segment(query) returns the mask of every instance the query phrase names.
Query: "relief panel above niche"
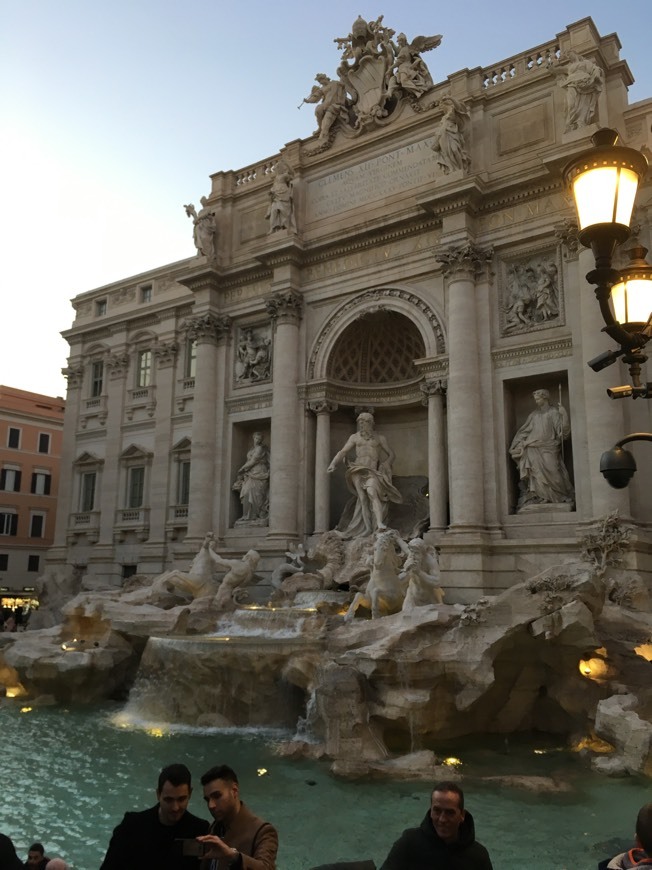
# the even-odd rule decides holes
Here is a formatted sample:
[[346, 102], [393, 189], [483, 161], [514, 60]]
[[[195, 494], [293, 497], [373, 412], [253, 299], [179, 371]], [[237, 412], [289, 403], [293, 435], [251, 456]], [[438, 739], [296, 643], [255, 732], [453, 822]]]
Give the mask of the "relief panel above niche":
[[548, 328], [564, 325], [563, 288], [563, 276], [558, 247], [552, 246], [539, 251], [523, 253], [517, 256], [502, 259], [500, 269], [500, 319], [501, 335], [506, 336], [533, 332]]

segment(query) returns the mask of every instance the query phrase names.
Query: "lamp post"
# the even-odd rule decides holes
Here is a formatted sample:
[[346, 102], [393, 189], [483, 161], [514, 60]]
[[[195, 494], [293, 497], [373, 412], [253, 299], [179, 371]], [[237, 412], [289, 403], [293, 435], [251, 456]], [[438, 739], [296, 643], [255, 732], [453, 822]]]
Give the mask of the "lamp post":
[[644, 348], [652, 334], [652, 268], [645, 260], [646, 249], [638, 246], [631, 250], [631, 262], [628, 267], [620, 271], [613, 268], [612, 261], [616, 246], [629, 239], [631, 218], [638, 186], [648, 170], [647, 158], [640, 152], [618, 144], [618, 133], [609, 129], [601, 129], [592, 136], [593, 147], [567, 164], [563, 171], [565, 181], [572, 190], [578, 215], [580, 243], [592, 249], [596, 268], [586, 275], [588, 283], [596, 285], [595, 292], [605, 324], [604, 330], [619, 346], [619, 350], [609, 350], [587, 363], [595, 371], [600, 371], [621, 357], [629, 367], [632, 384], [607, 390], [611, 398], [652, 397], [652, 383], [641, 384], [641, 366], [648, 360]]

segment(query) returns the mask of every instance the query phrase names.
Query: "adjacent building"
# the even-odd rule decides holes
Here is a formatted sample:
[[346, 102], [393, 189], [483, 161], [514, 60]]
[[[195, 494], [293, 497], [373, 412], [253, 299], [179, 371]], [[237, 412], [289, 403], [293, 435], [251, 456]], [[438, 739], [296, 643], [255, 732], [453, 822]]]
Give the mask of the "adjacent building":
[[61, 397], [53, 397], [0, 385], [0, 584], [3, 600], [33, 591], [35, 581], [44, 570], [46, 553], [53, 543], [56, 518], [65, 403]]
[[[578, 552], [578, 541], [591, 523], [616, 509], [636, 530], [626, 568], [650, 575], [651, 463], [643, 463], [628, 490], [610, 490], [598, 471], [599, 455], [626, 432], [651, 429], [649, 402], [609, 401], [605, 388], [627, 380], [617, 366], [595, 374], [585, 363], [610, 346], [586, 275], [593, 267], [592, 255], [578, 244], [574, 210], [562, 180], [562, 167], [585, 148], [598, 127], [615, 127], [625, 144], [649, 153], [652, 146], [652, 99], [629, 105], [628, 86], [634, 81], [616, 34], [601, 36], [590, 18], [576, 22], [541, 44], [485, 68], [464, 69], [435, 81], [436, 45], [393, 36], [383, 22], [357, 20], [342, 47], [342, 63], [331, 77], [320, 74], [306, 101], [315, 105], [319, 133], [239, 171], [216, 172], [200, 210], [186, 206], [194, 227], [195, 255], [75, 297], [75, 321], [65, 335], [70, 344], [60, 507], [51, 566], [81, 570], [94, 585], [119, 584], [130, 574], [186, 565], [210, 530], [222, 552], [235, 555], [255, 546], [267, 572], [297, 543], [307, 544], [339, 523], [350, 499], [342, 467], [329, 474], [328, 463], [355, 430], [356, 415], [366, 409], [394, 453], [392, 477], [404, 500], [388, 521], [407, 533], [421, 531], [438, 546], [447, 601], [473, 601]], [[529, 492], [512, 441], [535, 409], [535, 390], [567, 411], [559, 448], [568, 481], [556, 496]], [[269, 452], [269, 475], [261, 474], [256, 509], [243, 503], [240, 471], [254, 449]], [[652, 187], [647, 181], [636, 216], [638, 242], [650, 245]]]

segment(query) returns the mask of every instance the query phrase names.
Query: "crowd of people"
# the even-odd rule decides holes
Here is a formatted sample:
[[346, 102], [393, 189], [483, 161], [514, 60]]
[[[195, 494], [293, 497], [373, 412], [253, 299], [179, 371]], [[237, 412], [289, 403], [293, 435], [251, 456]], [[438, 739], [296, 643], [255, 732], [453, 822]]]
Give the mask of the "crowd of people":
[[[126, 813], [113, 832], [100, 870], [256, 870], [276, 870], [278, 833], [272, 824], [258, 817], [241, 799], [238, 778], [234, 770], [226, 765], [213, 766], [200, 777], [204, 800], [212, 819], [211, 823], [189, 812], [188, 806], [192, 792], [191, 773], [185, 764], [176, 763], [163, 768], [158, 779], [155, 804], [146, 810]], [[430, 805], [419, 826], [405, 830], [393, 844], [380, 870], [492, 870], [492, 863], [487, 849], [475, 839], [475, 820], [465, 807], [464, 794], [458, 783], [443, 781], [435, 785], [430, 796]], [[600, 863], [597, 870], [628, 870], [652, 865], [652, 802], [640, 808], [636, 821], [633, 848]], [[47, 858], [42, 844], [37, 842], [30, 845], [26, 863], [21, 861], [10, 838], [0, 833], [0, 870], [27, 868], [34, 870], [69, 870], [69, 865], [60, 858]], [[377, 870], [372, 860], [320, 864], [310, 870]]]
[[13, 632], [20, 630], [24, 630], [26, 628], [29, 615], [29, 609], [17, 606], [16, 608], [4, 607], [0, 611], [0, 631]]

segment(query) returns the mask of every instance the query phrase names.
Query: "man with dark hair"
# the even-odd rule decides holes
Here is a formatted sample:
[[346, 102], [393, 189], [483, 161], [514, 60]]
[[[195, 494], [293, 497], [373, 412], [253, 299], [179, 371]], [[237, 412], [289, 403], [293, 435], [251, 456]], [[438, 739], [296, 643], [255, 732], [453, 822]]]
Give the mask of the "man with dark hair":
[[401, 836], [394, 844], [380, 870], [450, 870], [492, 870], [492, 864], [486, 848], [476, 841], [473, 818], [464, 808], [464, 796], [461, 788], [455, 782], [445, 781], [435, 785], [431, 795], [430, 809], [419, 827], [405, 830]]
[[198, 870], [197, 858], [182, 855], [181, 843], [174, 842], [183, 839], [194, 839], [207, 832], [208, 823], [187, 811], [188, 803], [192, 792], [190, 771], [184, 764], [173, 764], [164, 768], [160, 773], [156, 790], [157, 804], [143, 812], [126, 812], [122, 821], [114, 830], [101, 870], [142, 870], [149, 867], [159, 870]]
[[28, 848], [28, 856], [24, 866], [33, 870], [43, 870], [50, 859], [44, 854], [44, 846], [39, 842], [35, 842]]
[[652, 866], [652, 803], [648, 803], [640, 809], [637, 816], [635, 832], [635, 846], [628, 851], [617, 855], [608, 862], [604, 862], [600, 867], [606, 867], [610, 870], [629, 870], [629, 868]]
[[202, 863], [201, 870], [221, 870], [228, 867], [234, 870], [275, 870], [278, 847], [278, 834], [273, 826], [257, 817], [246, 807], [239, 797], [239, 785], [236, 773], [225, 764], [210, 769], [201, 778], [206, 803], [214, 820], [207, 835], [197, 837], [206, 846], [205, 859]]

